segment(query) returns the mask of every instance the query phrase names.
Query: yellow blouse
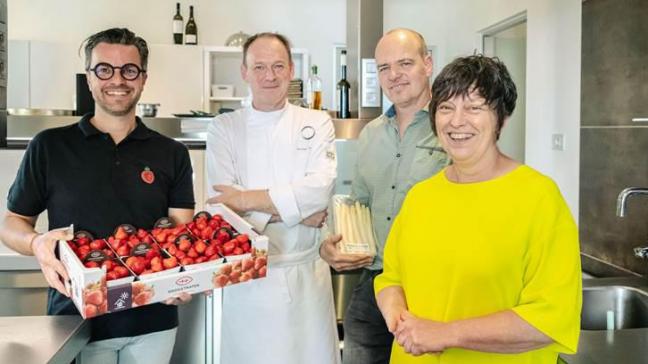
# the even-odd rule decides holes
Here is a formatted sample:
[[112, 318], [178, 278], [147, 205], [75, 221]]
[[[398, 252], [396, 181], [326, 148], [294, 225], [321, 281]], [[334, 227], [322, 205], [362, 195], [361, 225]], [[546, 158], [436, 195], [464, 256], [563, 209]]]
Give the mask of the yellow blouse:
[[384, 272], [375, 279], [375, 293], [389, 286], [397, 285], [403, 288], [409, 309], [415, 316], [443, 322], [476, 317], [511, 309], [530, 324], [554, 340], [553, 345], [520, 354], [498, 354], [451, 348], [438, 355], [410, 356], [394, 340], [391, 363], [440, 363], [444, 364], [503, 363], [556, 363], [558, 352], [572, 353], [576, 351], [580, 329], [581, 289], [581, 274], [577, 228], [565, 202], [554, 182], [524, 164], [503, 176], [484, 182], [464, 184], [451, 183], [445, 176], [445, 170], [413, 187], [408, 194], [388, 237], [384, 258]]

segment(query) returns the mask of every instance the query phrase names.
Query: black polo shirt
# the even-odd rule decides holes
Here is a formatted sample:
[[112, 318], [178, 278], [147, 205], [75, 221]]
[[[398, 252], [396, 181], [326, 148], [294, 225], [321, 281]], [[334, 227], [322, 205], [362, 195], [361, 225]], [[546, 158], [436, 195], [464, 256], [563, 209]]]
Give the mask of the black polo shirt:
[[[104, 134], [94, 127], [90, 121], [93, 115], [87, 114], [77, 124], [46, 130], [35, 136], [28, 146], [15, 180], [9, 191], [7, 207], [12, 212], [27, 216], [36, 216], [47, 209], [50, 230], [74, 224], [76, 230], [87, 230], [99, 237], [108, 237], [118, 224], [129, 223], [141, 228], [150, 229], [158, 218], [168, 215], [168, 208], [194, 209], [194, 200], [192, 178], [192, 168], [187, 148], [182, 144], [147, 128], [138, 117], [135, 129], [116, 146], [108, 134]], [[177, 307], [161, 304], [154, 304], [92, 318], [92, 340], [133, 336], [175, 328], [178, 322]], [[48, 293], [48, 315], [79, 314], [72, 301], [51, 288]], [[142, 174], [148, 167], [153, 173], [153, 182], [148, 184]]]

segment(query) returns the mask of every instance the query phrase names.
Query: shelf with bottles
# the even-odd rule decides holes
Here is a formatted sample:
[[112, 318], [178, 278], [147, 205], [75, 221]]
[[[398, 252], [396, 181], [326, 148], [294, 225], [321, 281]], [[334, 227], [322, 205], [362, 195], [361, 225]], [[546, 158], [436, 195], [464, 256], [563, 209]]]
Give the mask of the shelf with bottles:
[[[203, 109], [210, 112], [217, 112], [221, 107], [236, 108], [240, 108], [243, 100], [247, 97], [249, 92], [247, 84], [241, 78], [240, 68], [242, 61], [242, 47], [212, 46], [203, 47], [203, 68], [204, 66], [203, 98], [204, 102]], [[292, 48], [291, 52], [295, 69], [295, 79], [301, 79], [305, 83], [309, 76], [310, 59], [308, 50], [301, 48]], [[225, 95], [214, 96], [212, 92], [212, 85], [227, 85], [232, 87], [231, 95], [223, 96]]]

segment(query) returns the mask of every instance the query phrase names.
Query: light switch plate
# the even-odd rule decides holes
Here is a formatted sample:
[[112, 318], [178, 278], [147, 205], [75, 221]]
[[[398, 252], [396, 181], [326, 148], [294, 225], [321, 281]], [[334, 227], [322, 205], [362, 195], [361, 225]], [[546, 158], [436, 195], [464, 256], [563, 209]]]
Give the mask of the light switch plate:
[[564, 134], [552, 134], [552, 150], [563, 151], [565, 150], [564, 138]]

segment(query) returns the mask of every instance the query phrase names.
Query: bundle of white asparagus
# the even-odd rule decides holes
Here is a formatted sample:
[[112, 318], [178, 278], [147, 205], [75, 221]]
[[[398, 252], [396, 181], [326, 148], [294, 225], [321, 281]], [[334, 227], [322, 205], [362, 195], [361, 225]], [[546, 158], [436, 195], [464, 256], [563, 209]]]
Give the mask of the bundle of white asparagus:
[[342, 235], [342, 240], [339, 245], [341, 252], [349, 254], [358, 254], [375, 256], [376, 252], [376, 245], [369, 208], [345, 196], [337, 195], [333, 197], [333, 213], [335, 232]]

